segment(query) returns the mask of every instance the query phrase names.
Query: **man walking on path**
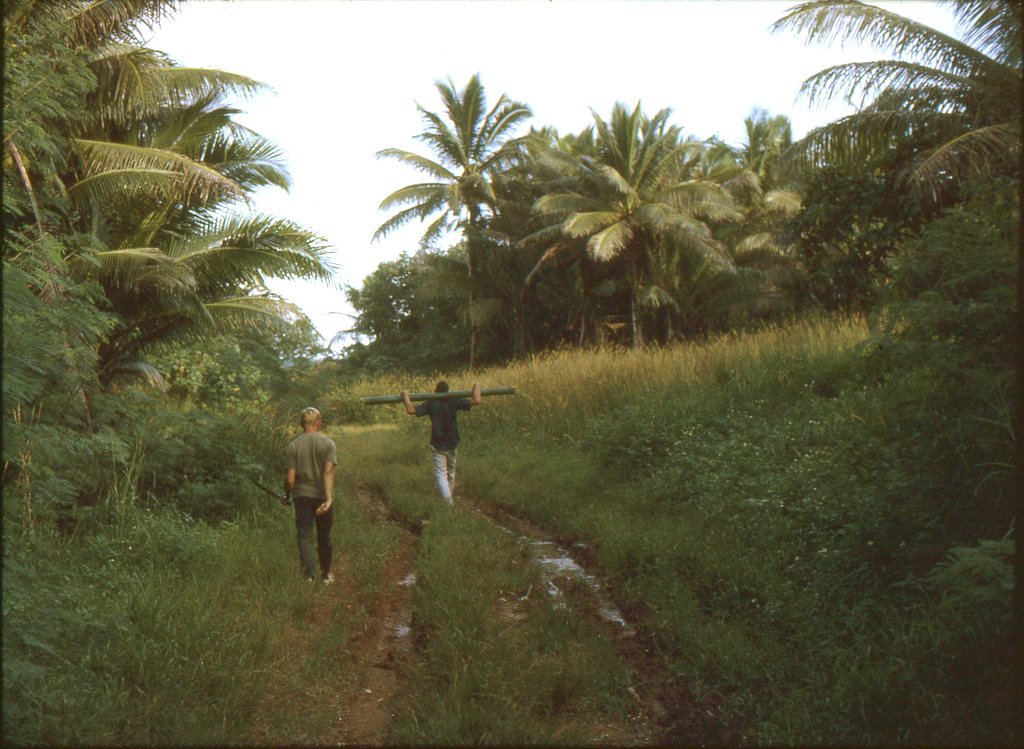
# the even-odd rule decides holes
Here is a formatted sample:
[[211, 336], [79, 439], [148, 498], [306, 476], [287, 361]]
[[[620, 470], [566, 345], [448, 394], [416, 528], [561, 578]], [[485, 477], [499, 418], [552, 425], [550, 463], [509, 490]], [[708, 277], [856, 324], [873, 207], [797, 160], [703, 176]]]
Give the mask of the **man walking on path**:
[[[407, 414], [420, 417], [429, 415], [431, 419], [431, 435], [430, 444], [432, 453], [435, 478], [442, 497], [449, 505], [453, 504], [457, 450], [460, 439], [457, 426], [457, 412], [461, 410], [467, 411], [473, 406], [479, 406], [482, 402], [480, 383], [474, 383], [472, 387], [471, 398], [445, 398], [425, 401], [417, 406], [413, 405], [408, 391], [402, 391], [401, 395]], [[449, 389], [448, 382], [440, 381], [435, 388], [435, 393], [447, 393]]]
[[[321, 432], [322, 426], [321, 414], [316, 408], [308, 407], [301, 412], [302, 434], [291, 441], [286, 448], [286, 463], [284, 504], [294, 502], [298, 549], [304, 576], [313, 581], [315, 571], [319, 566], [321, 582], [334, 582], [330, 570], [332, 555], [330, 534], [333, 523], [334, 468], [337, 463], [335, 442]], [[314, 556], [311, 533], [315, 524], [318, 555]]]

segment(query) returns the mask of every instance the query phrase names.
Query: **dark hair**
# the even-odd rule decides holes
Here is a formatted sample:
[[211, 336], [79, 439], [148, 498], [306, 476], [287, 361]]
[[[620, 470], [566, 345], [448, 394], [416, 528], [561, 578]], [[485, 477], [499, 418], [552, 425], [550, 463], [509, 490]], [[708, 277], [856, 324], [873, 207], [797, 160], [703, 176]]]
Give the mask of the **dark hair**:
[[446, 381], [442, 380], [442, 381], [438, 382], [435, 388], [435, 392], [440, 393], [445, 393], [449, 391], [449, 386]]

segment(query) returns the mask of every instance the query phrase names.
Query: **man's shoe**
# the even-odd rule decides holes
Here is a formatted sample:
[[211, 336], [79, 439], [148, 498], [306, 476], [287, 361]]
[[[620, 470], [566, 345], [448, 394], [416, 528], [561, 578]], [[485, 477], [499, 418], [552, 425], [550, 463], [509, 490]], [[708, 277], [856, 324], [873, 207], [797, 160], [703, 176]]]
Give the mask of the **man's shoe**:
[[334, 582], [334, 578], [332, 574], [329, 573], [321, 577], [321, 582], [324, 584], [330, 584]]

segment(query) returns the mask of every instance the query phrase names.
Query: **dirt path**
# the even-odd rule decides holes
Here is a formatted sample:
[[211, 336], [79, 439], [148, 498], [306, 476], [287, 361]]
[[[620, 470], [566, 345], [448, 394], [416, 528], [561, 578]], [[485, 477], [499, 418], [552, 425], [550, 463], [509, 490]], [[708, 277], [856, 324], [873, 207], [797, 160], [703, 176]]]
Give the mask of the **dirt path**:
[[[320, 591], [305, 618], [315, 632], [329, 625], [342, 609], [346, 614], [344, 620], [354, 627], [326, 678], [314, 678], [299, 691], [272, 684], [263, 700], [266, 718], [253, 727], [253, 740], [264, 745], [382, 746], [408, 671], [415, 666], [413, 619], [414, 564], [419, 530], [391, 512], [385, 501], [367, 486], [359, 486], [355, 499], [372, 517], [400, 528], [399, 543], [384, 562], [373, 595], [364, 607], [358, 604], [357, 586], [343, 564], [338, 565], [335, 583]], [[576, 734], [586, 736], [585, 743], [603, 745], [728, 744], [731, 734], [720, 727], [713, 705], [698, 703], [690, 693], [673, 686], [652, 639], [637, 626], [641, 612], [618, 612], [614, 595], [596, 575], [592, 551], [564, 540], [493, 504], [466, 497], [459, 504], [537, 547], [552, 547], [561, 555], [571, 548], [572, 564], [565, 564], [563, 559], [538, 559], [546, 569], [543, 581], [525, 597], [547, 596], [551, 605], [569, 605], [576, 613], [596, 623], [625, 661], [632, 664], [633, 679], [628, 691], [633, 707], [625, 720], [591, 715], [584, 727], [567, 717]], [[511, 622], [526, 621], [525, 605], [513, 597], [500, 603], [501, 615]], [[297, 637], [298, 660], [311, 659], [317, 644], [307, 630], [306, 640]], [[318, 721], [303, 721], [302, 715], [327, 710]]]
[[413, 649], [412, 624], [413, 611], [412, 594], [414, 581], [415, 531], [394, 519], [382, 499], [366, 487], [359, 486], [356, 499], [374, 516], [383, 522], [395, 522], [402, 530], [399, 548], [385, 563], [377, 592], [361, 632], [351, 638], [348, 648], [349, 667], [361, 677], [349, 696], [339, 716], [340, 734], [340, 743], [376, 746], [382, 745], [392, 713], [393, 700], [401, 686], [403, 666], [407, 665]]
[[[262, 702], [261, 718], [253, 728], [254, 743], [277, 745], [339, 746], [346, 745], [378, 746], [384, 743], [394, 699], [401, 688], [404, 670], [412, 656], [413, 639], [411, 635], [413, 566], [416, 538], [415, 530], [395, 521], [382, 501], [367, 487], [359, 486], [354, 500], [381, 522], [394, 522], [401, 530], [398, 546], [385, 560], [372, 597], [364, 611], [357, 610], [358, 593], [356, 584], [343, 562], [335, 566], [335, 582], [317, 591], [316, 601], [305, 616], [306, 623], [313, 624], [312, 633], [328, 626], [340, 610], [346, 611], [346, 619], [354, 628], [335, 660], [325, 667], [325, 674], [305, 679], [301, 691], [282, 685], [295, 682], [283, 679], [281, 685], [270, 684]], [[312, 659], [317, 645], [308, 629], [305, 637], [293, 632], [282, 635], [295, 638], [296, 662]], [[304, 716], [314, 716], [318, 719], [304, 721]]]

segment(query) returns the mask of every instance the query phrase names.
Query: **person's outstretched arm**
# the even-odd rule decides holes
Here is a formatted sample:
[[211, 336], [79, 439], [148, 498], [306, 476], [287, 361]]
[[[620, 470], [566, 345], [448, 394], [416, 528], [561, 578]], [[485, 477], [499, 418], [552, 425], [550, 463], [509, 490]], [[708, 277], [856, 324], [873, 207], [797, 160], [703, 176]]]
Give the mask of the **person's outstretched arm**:
[[472, 406], [477, 406], [482, 404], [482, 398], [481, 387], [478, 382], [474, 382], [472, 389], [471, 400], [470, 402]]
[[405, 406], [406, 413], [415, 416], [416, 414], [415, 407], [412, 402], [408, 391], [403, 390], [400, 394]]

